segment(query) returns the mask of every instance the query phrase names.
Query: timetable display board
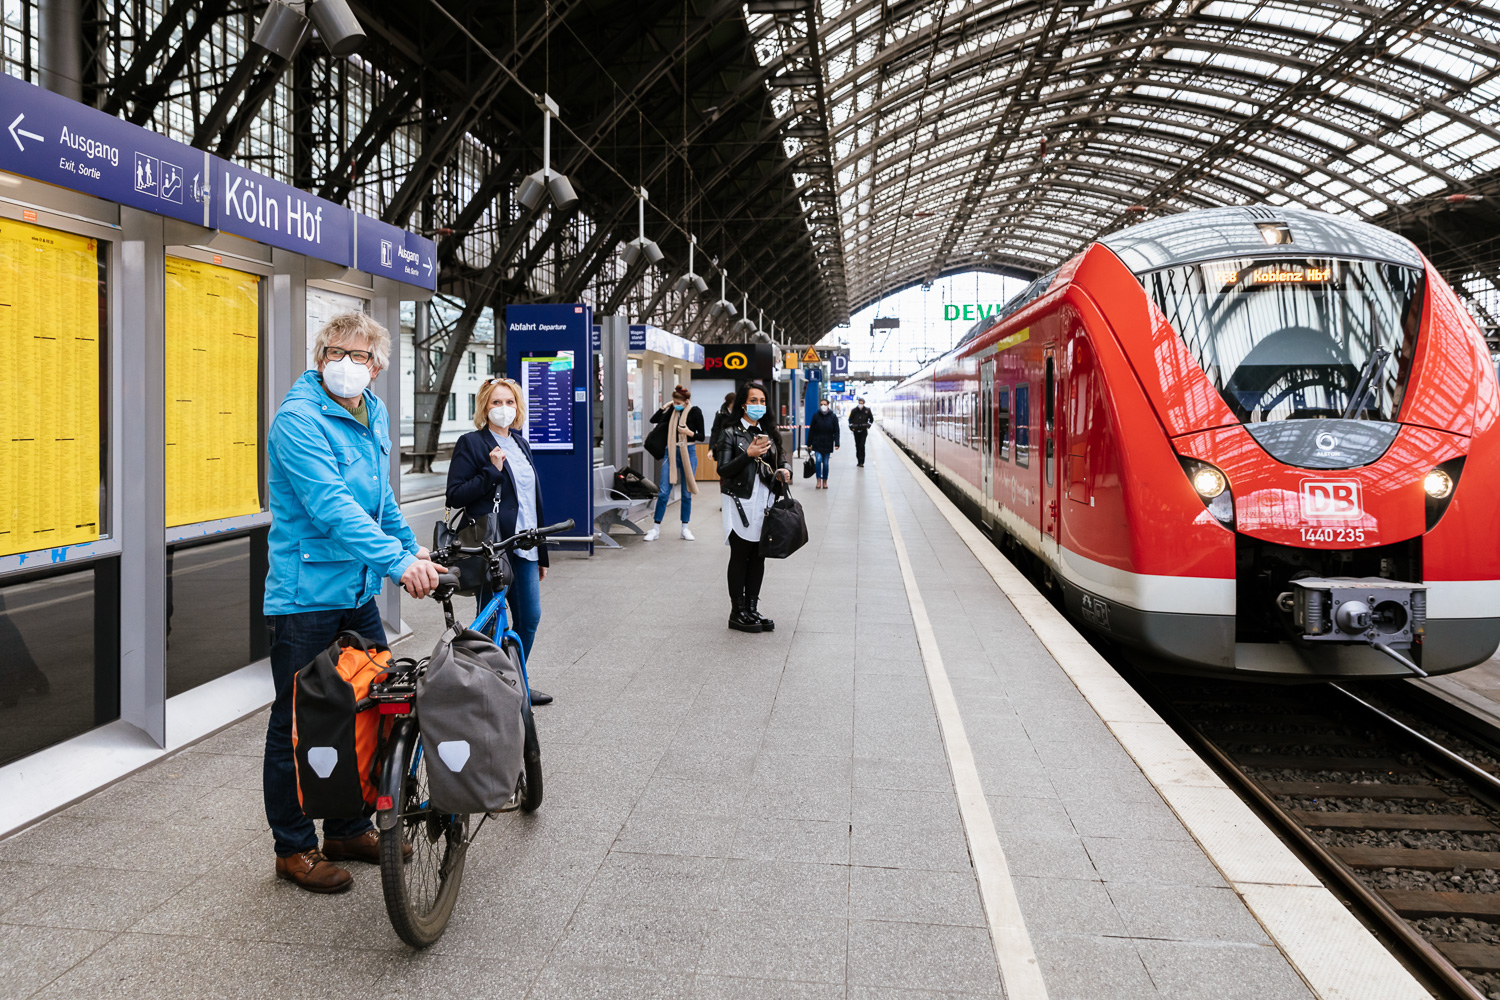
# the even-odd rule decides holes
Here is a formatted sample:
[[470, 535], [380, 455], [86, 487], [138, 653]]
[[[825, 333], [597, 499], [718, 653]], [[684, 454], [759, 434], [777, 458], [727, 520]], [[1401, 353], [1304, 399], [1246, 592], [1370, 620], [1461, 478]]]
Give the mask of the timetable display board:
[[166, 336], [166, 429], [165, 456], [166, 523], [169, 527], [260, 512], [259, 479], [259, 276], [224, 267], [170, 256], [166, 260], [165, 318]]
[[100, 532], [101, 443], [103, 427], [100, 391], [101, 268], [96, 240], [24, 222], [0, 219], [0, 361], [5, 373], [5, 391], [0, 393], [0, 556], [97, 540]]
[[533, 451], [571, 450], [573, 446], [574, 372], [574, 351], [559, 350], [545, 355], [523, 354], [521, 358], [522, 384], [526, 399], [527, 417], [527, 439]]

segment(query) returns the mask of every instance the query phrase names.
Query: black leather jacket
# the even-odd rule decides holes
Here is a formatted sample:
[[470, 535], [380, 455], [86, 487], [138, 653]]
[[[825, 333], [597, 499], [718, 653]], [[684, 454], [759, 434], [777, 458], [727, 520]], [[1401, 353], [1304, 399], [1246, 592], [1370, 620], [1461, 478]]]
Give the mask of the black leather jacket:
[[[768, 488], [774, 485], [775, 470], [788, 467], [782, 458], [779, 434], [768, 418], [756, 429], [746, 428], [742, 420], [737, 418], [722, 427], [716, 444], [715, 455], [721, 491], [726, 495], [748, 500], [754, 492], [754, 479], [758, 474]], [[770, 438], [771, 446], [757, 461], [749, 456], [747, 450], [757, 433], [764, 433]]]

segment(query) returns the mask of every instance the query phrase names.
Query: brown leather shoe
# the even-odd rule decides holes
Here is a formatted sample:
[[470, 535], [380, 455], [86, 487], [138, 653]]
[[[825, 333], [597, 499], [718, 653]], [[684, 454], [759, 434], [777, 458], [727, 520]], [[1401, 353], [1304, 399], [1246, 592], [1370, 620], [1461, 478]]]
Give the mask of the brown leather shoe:
[[291, 881], [303, 889], [317, 893], [335, 893], [345, 891], [353, 885], [353, 877], [346, 869], [331, 863], [318, 849], [314, 848], [288, 857], [277, 857], [275, 868], [277, 877]]
[[[380, 860], [379, 848], [380, 844], [378, 831], [371, 829], [356, 837], [337, 840], [325, 838], [323, 848], [324, 856], [333, 861], [359, 861], [378, 864]], [[403, 860], [409, 860], [412, 854], [412, 849], [410, 843], [403, 843]]]

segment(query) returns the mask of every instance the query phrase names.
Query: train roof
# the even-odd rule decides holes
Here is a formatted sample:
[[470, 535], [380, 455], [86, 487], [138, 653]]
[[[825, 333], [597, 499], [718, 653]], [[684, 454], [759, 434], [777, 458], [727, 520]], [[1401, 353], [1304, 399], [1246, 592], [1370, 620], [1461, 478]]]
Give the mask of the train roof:
[[[1141, 223], [1099, 239], [1136, 274], [1170, 266], [1229, 257], [1261, 257], [1281, 255], [1304, 257], [1353, 257], [1380, 260], [1421, 269], [1422, 257], [1410, 241], [1366, 222], [1316, 211], [1282, 206], [1244, 206], [1196, 210]], [[1265, 232], [1283, 226], [1290, 234], [1290, 242], [1268, 244]]]

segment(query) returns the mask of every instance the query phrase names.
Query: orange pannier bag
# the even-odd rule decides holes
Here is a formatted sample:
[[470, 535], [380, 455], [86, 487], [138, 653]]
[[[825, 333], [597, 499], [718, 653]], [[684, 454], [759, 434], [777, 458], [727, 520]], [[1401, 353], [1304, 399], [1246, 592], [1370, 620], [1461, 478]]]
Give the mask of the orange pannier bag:
[[347, 631], [294, 675], [292, 735], [299, 801], [308, 818], [350, 818], [361, 815], [376, 803], [375, 761], [380, 741], [381, 718], [375, 706], [356, 712], [356, 703], [367, 696], [371, 685], [388, 671], [391, 657], [389, 648]]

